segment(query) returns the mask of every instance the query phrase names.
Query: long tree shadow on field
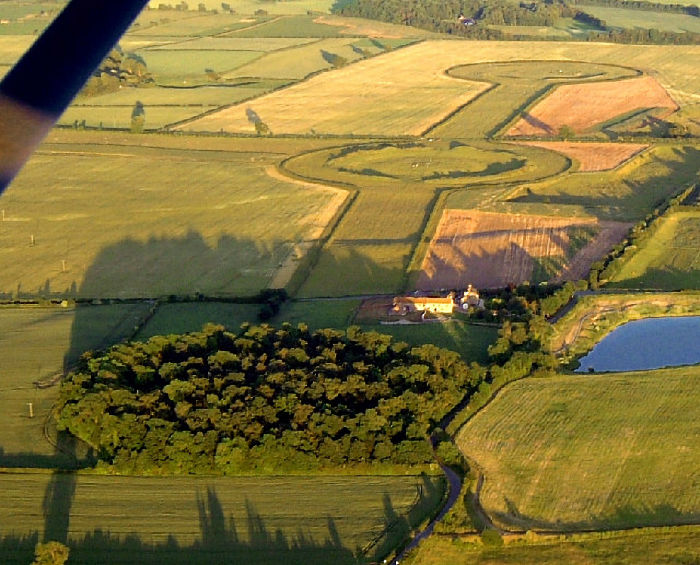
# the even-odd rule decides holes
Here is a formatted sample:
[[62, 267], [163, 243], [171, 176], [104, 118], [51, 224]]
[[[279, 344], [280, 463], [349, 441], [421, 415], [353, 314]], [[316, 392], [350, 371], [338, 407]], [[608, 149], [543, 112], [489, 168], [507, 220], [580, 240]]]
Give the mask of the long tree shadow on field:
[[[134, 515], [132, 535], [98, 528], [76, 538], [78, 525], [74, 524], [74, 498], [81, 493], [79, 475], [67, 471], [90, 461], [80, 456], [87, 454], [86, 446], [74, 438], [62, 434], [55, 453], [68, 457], [68, 461], [60, 466], [52, 457], [43, 462], [48, 467], [57, 468], [45, 488], [42, 507], [44, 522], [43, 532], [34, 532], [25, 536], [7, 535], [7, 524], [0, 524], [0, 560], [4, 563], [30, 563], [35, 542], [53, 540], [65, 543], [71, 547], [70, 563], [104, 563], [107, 555], [109, 563], [130, 563], [184, 565], [227, 563], [304, 565], [315, 563], [353, 564], [366, 561], [359, 549], [346, 547], [336, 521], [330, 517], [323, 517], [328, 532], [320, 537], [317, 526], [314, 536], [302, 525], [294, 532], [277, 528], [248, 501], [245, 510], [245, 520], [227, 516], [214, 490], [207, 490], [197, 498], [200, 527], [197, 542], [184, 542], [176, 537], [176, 528], [168, 535], [168, 522], [164, 527], [167, 538], [161, 541], [139, 533], [150, 529]], [[86, 347], [86, 334], [93, 347], [105, 348], [122, 339], [131, 337], [151, 318], [151, 298], [171, 300], [194, 299], [202, 295], [216, 295], [219, 290], [236, 287], [240, 277], [254, 278], [241, 271], [257, 260], [266, 265], [276, 264], [275, 249], [251, 241], [222, 237], [211, 248], [200, 234], [191, 232], [180, 238], [153, 238], [143, 242], [127, 240], [105, 248], [87, 270], [85, 279], [77, 290], [77, 296], [114, 303], [115, 319], [97, 322], [93, 313], [102, 306], [86, 305], [75, 309], [69, 349], [65, 354], [64, 368], [69, 370]], [[387, 497], [385, 501], [386, 520], [401, 520]], [[250, 294], [257, 293], [269, 278], [258, 276], [261, 286], [250, 286]], [[93, 510], [96, 524], [100, 524], [101, 506], [97, 500]], [[137, 312], [141, 319], [134, 319], [133, 306], [140, 303], [146, 305]], [[119, 498], [118, 491], [104, 496]], [[341, 500], [337, 516], [341, 516], [343, 505]]]
[[[215, 489], [210, 487], [198, 494], [196, 502], [199, 514], [199, 537], [192, 544], [181, 544], [172, 533], [162, 541], [154, 542], [136, 533], [121, 535], [102, 529], [96, 529], [80, 537], [72, 535], [55, 538], [70, 547], [70, 564], [97, 564], [124, 565], [136, 563], [143, 565], [215, 565], [220, 564], [271, 565], [281, 563], [292, 565], [326, 564], [349, 565], [366, 562], [360, 551], [345, 547], [333, 518], [326, 518], [327, 531], [321, 540], [301, 526], [293, 534], [271, 526], [250, 501], [245, 500], [245, 524], [238, 524], [232, 516], [227, 516]], [[35, 532], [24, 536], [8, 535], [0, 538], [0, 552], [3, 564], [29, 564], [39, 535]], [[135, 521], [132, 526], [136, 532], [149, 526]], [[389, 501], [387, 512], [393, 512]], [[148, 516], [155, 520], [159, 516]], [[148, 513], [143, 511], [144, 519]]]

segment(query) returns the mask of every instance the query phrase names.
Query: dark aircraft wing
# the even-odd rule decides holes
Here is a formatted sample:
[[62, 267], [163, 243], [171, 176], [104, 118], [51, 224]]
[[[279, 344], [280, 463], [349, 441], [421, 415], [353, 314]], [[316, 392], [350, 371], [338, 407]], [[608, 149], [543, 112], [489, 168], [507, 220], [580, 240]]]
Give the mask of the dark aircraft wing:
[[72, 0], [0, 83], [0, 194], [8, 185], [93, 72], [144, 7], [149, 0]]

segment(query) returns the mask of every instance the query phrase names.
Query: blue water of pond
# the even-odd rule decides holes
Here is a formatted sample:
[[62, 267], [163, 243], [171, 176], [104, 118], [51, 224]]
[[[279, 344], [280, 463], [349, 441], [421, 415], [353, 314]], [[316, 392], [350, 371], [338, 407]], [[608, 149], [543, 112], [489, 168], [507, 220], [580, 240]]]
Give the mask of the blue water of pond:
[[700, 316], [681, 317], [648, 318], [627, 323], [617, 328], [596, 345], [587, 355], [580, 360], [580, 366], [575, 372], [588, 372], [590, 367], [597, 371], [623, 371], [642, 370], [700, 363]]

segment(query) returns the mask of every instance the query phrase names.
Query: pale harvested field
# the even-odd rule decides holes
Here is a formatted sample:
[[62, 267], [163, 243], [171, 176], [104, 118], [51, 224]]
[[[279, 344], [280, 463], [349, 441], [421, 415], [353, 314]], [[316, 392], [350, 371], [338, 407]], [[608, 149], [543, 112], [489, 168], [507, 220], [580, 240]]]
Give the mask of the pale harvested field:
[[538, 282], [542, 280], [576, 279], [584, 276], [592, 263], [623, 237], [630, 225], [618, 222], [601, 222], [592, 218], [566, 218], [534, 215], [504, 214], [466, 210], [445, 210], [422, 266], [417, 287], [423, 290], [466, 287], [468, 283], [480, 288], [492, 288], [525, 281]]
[[199, 131], [223, 131], [246, 133], [255, 133], [255, 126], [247, 118], [247, 109], [255, 111], [274, 133], [309, 133], [313, 131], [338, 134], [347, 133], [371, 135], [384, 135], [419, 134], [470, 100], [485, 88], [486, 84], [452, 79], [442, 74], [446, 67], [424, 57], [409, 47], [353, 64], [344, 68], [320, 74], [307, 81], [286, 89], [261, 97], [253, 102], [238, 104], [184, 125], [180, 129]]
[[579, 162], [579, 172], [602, 171], [612, 169], [623, 163], [649, 146], [645, 144], [623, 143], [573, 142], [525, 142], [521, 144], [553, 150], [572, 158]]
[[474, 97], [484, 86], [466, 81], [454, 81], [444, 78], [444, 70], [460, 64], [515, 60], [584, 60], [594, 62], [617, 64], [621, 62], [650, 74], [682, 105], [694, 101], [700, 89], [700, 76], [693, 61], [700, 59], [700, 46], [639, 46], [615, 44], [587, 44], [583, 51], [581, 43], [549, 42], [442, 41], [436, 40], [424, 42], [352, 64], [345, 68], [318, 75], [305, 82], [260, 98], [252, 104], [240, 104], [182, 126], [186, 130], [253, 132], [255, 127], [246, 118], [246, 109], [250, 106], [275, 133], [307, 133], [312, 129], [319, 132], [373, 134], [410, 134], [419, 133]]
[[507, 133], [512, 136], [529, 135], [556, 135], [564, 125], [569, 126], [577, 133], [585, 131], [618, 116], [637, 110], [656, 108], [666, 108], [665, 116], [678, 109], [678, 106], [658, 82], [653, 77], [646, 76], [632, 79], [560, 86], [523, 116]]

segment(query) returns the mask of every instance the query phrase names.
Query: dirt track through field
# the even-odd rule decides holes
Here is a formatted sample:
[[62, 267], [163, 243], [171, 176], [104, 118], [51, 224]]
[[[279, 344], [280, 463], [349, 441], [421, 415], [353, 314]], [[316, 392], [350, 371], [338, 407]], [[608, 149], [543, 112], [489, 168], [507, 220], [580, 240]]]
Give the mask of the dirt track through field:
[[267, 175], [276, 180], [301, 186], [308, 190], [332, 194], [331, 200], [317, 213], [307, 218], [310, 228], [304, 240], [293, 245], [288, 255], [274, 275], [269, 285], [270, 288], [286, 288], [298, 266], [299, 260], [303, 257], [318, 243], [326, 228], [350, 194], [345, 190], [325, 185], [315, 184], [285, 176], [274, 166], [269, 166], [266, 170]]
[[422, 290], [434, 290], [448, 288], [461, 288], [471, 284], [479, 288], [503, 287], [511, 283], [534, 282], [541, 280], [574, 280], [585, 275], [591, 264], [628, 233], [629, 224], [617, 222], [601, 222], [593, 218], [566, 218], [532, 215], [504, 214], [466, 210], [445, 210], [422, 266], [417, 287]]

